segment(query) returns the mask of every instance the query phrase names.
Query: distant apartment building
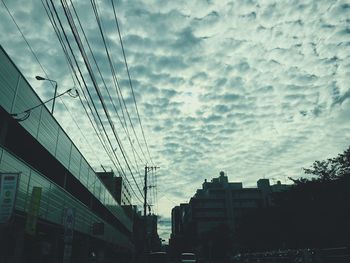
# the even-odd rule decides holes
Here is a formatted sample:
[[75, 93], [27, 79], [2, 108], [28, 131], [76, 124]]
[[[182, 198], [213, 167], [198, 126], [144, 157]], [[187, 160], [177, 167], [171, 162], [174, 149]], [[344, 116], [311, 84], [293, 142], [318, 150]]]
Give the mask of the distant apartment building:
[[269, 179], [260, 179], [257, 183], [257, 188], [243, 188], [242, 182], [228, 182], [228, 179], [224, 172], [220, 172], [220, 176], [209, 181], [205, 180], [201, 189], [198, 189], [195, 194], [190, 200], [188, 204], [182, 204], [172, 209], [172, 231], [170, 244], [181, 243], [190, 238], [194, 243], [196, 238], [200, 239], [202, 235], [224, 223], [234, 232], [238, 226], [238, 223], [243, 214], [258, 208], [268, 207], [272, 205], [271, 197], [271, 193], [284, 190], [289, 187], [278, 182], [276, 185], [270, 185]]

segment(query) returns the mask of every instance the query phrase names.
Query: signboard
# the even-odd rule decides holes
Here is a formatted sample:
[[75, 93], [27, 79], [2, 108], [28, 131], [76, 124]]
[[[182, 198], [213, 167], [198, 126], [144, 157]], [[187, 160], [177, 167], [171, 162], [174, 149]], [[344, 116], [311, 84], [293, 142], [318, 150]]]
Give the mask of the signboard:
[[65, 211], [64, 220], [63, 225], [64, 223], [64, 242], [67, 243], [71, 243], [73, 239], [74, 230], [75, 216], [75, 208], [67, 208]]
[[71, 261], [72, 248], [72, 244], [70, 243], [66, 243], [64, 246], [63, 261], [63, 263], [70, 263]]
[[34, 236], [36, 233], [37, 219], [39, 215], [40, 204], [41, 198], [42, 188], [40, 187], [33, 187], [32, 192], [31, 199], [29, 204], [29, 208], [26, 221], [25, 232], [30, 235]]
[[75, 216], [75, 208], [66, 208], [65, 211], [63, 220], [64, 230], [64, 239], [65, 247], [64, 245], [63, 263], [71, 263], [72, 244], [74, 232]]
[[17, 189], [18, 180], [19, 176], [20, 173], [0, 173], [0, 223], [4, 223], [8, 222], [12, 215], [14, 208]]

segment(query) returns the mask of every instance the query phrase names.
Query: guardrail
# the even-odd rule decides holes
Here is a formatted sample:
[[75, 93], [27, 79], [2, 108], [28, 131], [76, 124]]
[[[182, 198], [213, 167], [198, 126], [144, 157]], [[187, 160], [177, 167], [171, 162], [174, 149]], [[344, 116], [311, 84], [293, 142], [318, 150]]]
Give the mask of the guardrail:
[[337, 248], [315, 249], [291, 249], [274, 251], [270, 251], [254, 253], [249, 253], [239, 254], [235, 256], [232, 262], [235, 263], [285, 263], [350, 263], [350, 249], [347, 247], [339, 247]]

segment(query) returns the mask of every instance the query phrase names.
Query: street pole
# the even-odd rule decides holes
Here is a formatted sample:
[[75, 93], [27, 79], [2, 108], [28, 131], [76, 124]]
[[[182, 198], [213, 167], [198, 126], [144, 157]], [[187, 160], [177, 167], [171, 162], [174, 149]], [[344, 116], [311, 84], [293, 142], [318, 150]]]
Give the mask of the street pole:
[[55, 87], [53, 100], [51, 114], [53, 114], [54, 110], [55, 102], [57, 91], [58, 84], [57, 81], [46, 78], [40, 76], [36, 76], [35, 78], [40, 81], [41, 80], [46, 80], [51, 82], [52, 83], [54, 82], [55, 83]]
[[53, 101], [51, 114], [53, 115], [54, 110], [55, 102], [57, 91], [57, 86], [58, 86], [56, 81], [54, 81], [55, 83], [55, 88]]
[[155, 169], [154, 170], [161, 168], [159, 167], [154, 166], [148, 167], [146, 164], [145, 168], [144, 183], [144, 215], [146, 218], [147, 204], [147, 193], [149, 186], [148, 188], [147, 181], [148, 171]]
[[147, 185], [147, 181], [148, 171], [155, 169], [154, 170], [161, 167], [152, 166], [154, 167], [148, 167], [146, 164], [145, 168], [144, 183], [144, 240], [145, 238], [144, 247], [144, 252], [148, 253], [150, 250], [151, 246], [150, 242], [150, 238], [147, 232], [148, 227], [147, 224], [147, 214], [146, 216], [147, 210], [147, 193], [149, 186]]
[[145, 166], [144, 184], [144, 216], [146, 219], [146, 215], [147, 201], [147, 178], [148, 168], [150, 167]]

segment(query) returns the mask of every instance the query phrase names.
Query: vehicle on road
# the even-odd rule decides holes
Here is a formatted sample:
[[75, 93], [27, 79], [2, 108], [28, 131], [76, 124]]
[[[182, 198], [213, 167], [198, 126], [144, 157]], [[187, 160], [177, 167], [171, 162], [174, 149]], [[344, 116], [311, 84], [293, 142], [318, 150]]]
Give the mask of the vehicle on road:
[[197, 261], [196, 259], [196, 255], [193, 253], [182, 253], [181, 256], [181, 263], [196, 263]]
[[148, 255], [147, 259], [147, 263], [169, 263], [168, 261], [168, 257], [166, 252], [150, 252]]

